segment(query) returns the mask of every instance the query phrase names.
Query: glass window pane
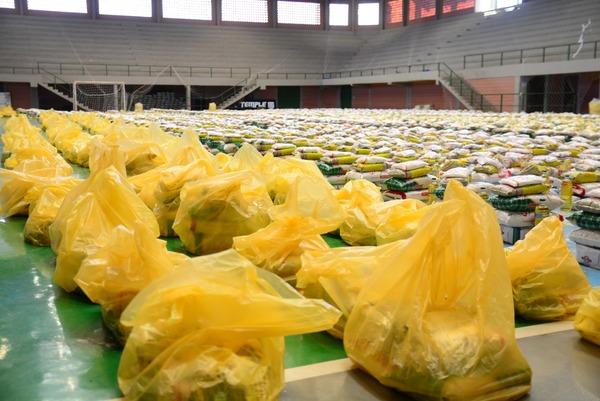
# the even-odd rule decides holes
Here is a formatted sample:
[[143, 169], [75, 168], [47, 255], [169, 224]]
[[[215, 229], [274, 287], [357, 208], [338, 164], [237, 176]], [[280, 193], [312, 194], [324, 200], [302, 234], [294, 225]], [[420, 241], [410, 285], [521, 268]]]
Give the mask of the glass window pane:
[[[62, 12], [83, 13], [87, 13], [87, 0], [59, 0], [55, 1], [39, 0], [27, 0], [27, 7], [29, 10], [44, 11]], [[14, 7], [14, 1], [13, 4]]]
[[210, 21], [213, 19], [212, 10], [212, 0], [162, 0], [162, 14], [164, 18], [200, 20]]
[[99, 13], [102, 15], [128, 16], [143, 17], [152, 17], [152, 5], [151, 0], [99, 0]]
[[476, 5], [476, 12], [484, 12], [489, 11], [494, 9], [495, 1], [496, 0], [477, 0]]
[[268, 4], [267, 0], [222, 0], [221, 21], [234, 22], [269, 23], [268, 14]]
[[333, 3], [329, 3], [329, 26], [349, 26], [349, 4]]
[[428, 17], [435, 16], [436, 10], [436, 0], [410, 0], [409, 5], [409, 21]]
[[512, 7], [521, 4], [521, 0], [497, 0], [496, 8], [500, 9], [503, 8]]
[[403, 23], [403, 0], [389, 0], [388, 3], [386, 22], [392, 24]]
[[379, 9], [379, 3], [358, 3], [358, 26], [368, 26], [379, 25], [380, 21]]
[[444, 0], [443, 7], [443, 13], [449, 13], [462, 10], [474, 8], [475, 6], [475, 0]]
[[319, 3], [291, 1], [277, 1], [277, 22], [281, 24], [321, 25], [321, 8]]
[[522, 2], [522, 0], [476, 0], [476, 12], [483, 12], [492, 11], [498, 9], [519, 6]]
[[0, 0], [0, 8], [7, 8], [14, 9], [15, 7], [15, 1], [13, 0]]

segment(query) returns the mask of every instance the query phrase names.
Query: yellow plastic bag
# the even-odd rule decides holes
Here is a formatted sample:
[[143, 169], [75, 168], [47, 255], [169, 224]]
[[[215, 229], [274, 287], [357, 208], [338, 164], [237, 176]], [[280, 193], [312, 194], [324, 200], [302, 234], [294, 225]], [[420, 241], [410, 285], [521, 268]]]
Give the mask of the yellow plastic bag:
[[383, 245], [403, 239], [408, 239], [415, 233], [418, 228], [420, 221], [427, 211], [425, 202], [413, 199], [406, 199], [404, 200], [385, 202], [388, 204], [392, 203], [394, 206], [388, 208], [378, 225], [375, 231], [376, 241], [377, 245]]
[[[172, 226], [175, 220], [180, 203], [180, 192], [185, 184], [197, 181], [210, 176], [214, 176], [214, 171], [212, 165], [204, 160], [199, 159], [184, 166], [175, 166], [162, 170], [159, 175], [159, 179], [156, 183], [153, 196], [155, 202], [152, 209], [160, 228], [160, 235], [164, 237], [172, 237], [176, 236]], [[145, 202], [149, 207], [151, 206]]]
[[393, 387], [416, 399], [431, 400], [508, 400], [517, 399], [527, 393], [531, 386], [531, 371], [516, 342], [511, 287], [495, 211], [476, 194], [452, 179], [446, 190], [444, 202], [430, 206], [417, 232], [391, 255], [387, 263], [376, 270], [365, 284], [349, 317], [344, 334], [344, 346], [350, 358], [385, 385]]
[[585, 339], [597, 345], [600, 345], [600, 288], [597, 288], [590, 291], [583, 301], [575, 316], [574, 327], [577, 332]]
[[528, 232], [524, 240], [517, 242], [507, 256], [507, 261], [512, 283], [515, 308], [516, 312], [524, 318], [534, 320], [555, 320], [564, 319], [575, 314], [584, 298], [591, 289], [588, 279], [574, 256], [568, 248], [563, 235], [563, 226], [557, 216], [548, 217]]
[[323, 250], [306, 250], [301, 257], [301, 268], [297, 273], [297, 280], [296, 287], [300, 289], [305, 297], [322, 299], [341, 310], [343, 315], [329, 332], [329, 333], [338, 338], [342, 338], [347, 319], [353, 308], [359, 293], [368, 279], [376, 269], [383, 265], [395, 248], [401, 245], [403, 241], [397, 241], [390, 244], [379, 246], [364, 246], [332, 248]]
[[118, 146], [126, 154], [126, 169], [128, 175], [137, 175], [153, 169], [163, 164], [167, 163], [168, 160], [165, 154], [159, 145], [146, 139], [137, 139], [123, 138], [117, 142]]
[[329, 329], [339, 317], [340, 312], [322, 301], [305, 299], [274, 274], [258, 268], [232, 249], [217, 254], [194, 258], [182, 264], [170, 274], [149, 285], [134, 298], [122, 315], [121, 324], [132, 329], [121, 358], [118, 374], [119, 386], [128, 400], [165, 401], [186, 400], [275, 401], [284, 384], [283, 369], [284, 341], [282, 336]]
[[24, 202], [29, 203], [29, 216], [26, 221], [23, 233], [24, 240], [32, 245], [41, 246], [50, 246], [49, 227], [53, 221], [57, 214], [61, 204], [66, 196], [75, 186], [79, 184], [82, 180], [74, 178], [69, 178], [54, 184], [45, 184], [34, 187], [28, 191], [24, 198]]
[[249, 170], [259, 175], [261, 174], [262, 166], [261, 162], [263, 157], [254, 146], [248, 143], [244, 143], [231, 159], [225, 169], [227, 172], [231, 172]]
[[14, 215], [28, 215], [31, 203], [36, 197], [26, 195], [36, 187], [57, 184], [62, 181], [71, 179], [70, 174], [72, 170], [67, 164], [67, 168], [60, 164], [52, 166], [48, 164], [46, 159], [21, 162], [15, 170], [0, 169], [0, 215], [7, 217]]
[[593, 98], [588, 104], [589, 109], [589, 113], [593, 115], [600, 115], [600, 99], [596, 98]]
[[172, 166], [181, 166], [189, 164], [197, 160], [203, 160], [209, 163], [213, 163], [214, 157], [201, 143], [198, 138], [198, 136], [192, 129], [188, 127], [183, 132], [180, 138], [175, 143], [172, 150], [173, 155], [167, 164], [167, 167]]
[[309, 176], [299, 176], [291, 188], [283, 205], [275, 206], [269, 211], [274, 222], [262, 229], [250, 235], [233, 238], [233, 248], [258, 266], [266, 269], [285, 279], [292, 280], [301, 266], [301, 254], [307, 250], [324, 249], [329, 249], [328, 244], [319, 236], [337, 228], [344, 219], [344, 213], [330, 188], [323, 186], [321, 181]]
[[74, 278], [75, 283], [80, 287], [90, 300], [101, 305], [104, 322], [123, 343], [128, 334], [119, 324], [119, 319], [123, 311], [133, 298], [148, 285], [171, 272], [175, 266], [189, 259], [185, 254], [167, 251], [166, 242], [158, 239], [154, 235], [144, 223], [137, 221], [133, 230], [122, 226], [117, 226], [113, 229], [110, 237], [104, 247], [91, 254], [83, 261], [79, 270]]
[[298, 176], [303, 176], [307, 175], [321, 181], [322, 185], [334, 189], [323, 175], [315, 163], [311, 161], [298, 158], [290, 158], [282, 159], [275, 157], [271, 154], [266, 154], [261, 161], [260, 166], [269, 193], [275, 204], [280, 204], [284, 203], [290, 189]]
[[376, 245], [375, 231], [379, 223], [379, 216], [372, 215], [373, 211], [369, 209], [375, 205], [383, 205], [383, 196], [380, 189], [374, 184], [364, 179], [353, 180], [345, 184], [343, 188], [336, 192], [336, 196], [342, 207], [346, 213], [346, 219], [339, 228], [339, 233], [343, 240], [351, 245]]
[[113, 229], [120, 225], [133, 229], [137, 221], [145, 223], [156, 238], [159, 234], [158, 224], [153, 214], [138, 197], [121, 172], [116, 167], [112, 166], [94, 172], [83, 182], [69, 192], [63, 201], [54, 221], [50, 226], [49, 231], [51, 246], [57, 256], [54, 282], [67, 291], [74, 291], [78, 286], [73, 280], [79, 269], [82, 261], [88, 256], [106, 245], [111, 237]]
[[17, 115], [16, 111], [9, 105], [7, 105], [0, 108], [0, 117], [12, 117]]
[[272, 207], [272, 202], [262, 181], [249, 171], [228, 173], [206, 178], [196, 182], [185, 185], [180, 193], [181, 201], [172, 229], [178, 234], [188, 251], [197, 255], [209, 254], [225, 250], [232, 247], [234, 237], [251, 234], [268, 225], [271, 221], [267, 211]]
[[43, 158], [33, 157], [22, 161], [14, 167], [14, 171], [18, 171], [31, 174], [42, 177], [54, 178], [63, 177], [70, 177], [73, 173], [73, 169], [59, 154], [49, 157], [41, 157]]

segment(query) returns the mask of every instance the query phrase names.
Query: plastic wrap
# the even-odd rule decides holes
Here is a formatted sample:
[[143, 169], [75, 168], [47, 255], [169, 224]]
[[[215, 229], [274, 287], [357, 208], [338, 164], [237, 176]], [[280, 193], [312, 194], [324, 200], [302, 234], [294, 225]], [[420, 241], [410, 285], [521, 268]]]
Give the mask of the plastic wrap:
[[417, 233], [403, 244], [366, 282], [349, 317], [344, 334], [344, 344], [349, 357], [385, 385], [393, 387], [416, 399], [429, 400], [510, 400], [519, 398], [528, 392], [531, 386], [531, 371], [515, 340], [514, 317], [510, 280], [497, 221], [493, 209], [478, 196], [455, 181], [450, 181], [443, 202], [430, 206]]
[[575, 316], [574, 327], [577, 332], [585, 339], [597, 345], [600, 345], [600, 288], [596, 288], [589, 292], [589, 293], [584, 299]]
[[234, 237], [251, 234], [268, 225], [271, 221], [268, 212], [273, 205], [263, 182], [256, 177], [251, 171], [228, 173], [206, 178], [184, 186], [180, 194], [181, 202], [172, 229], [178, 234], [188, 251], [196, 255], [200, 255], [218, 252], [231, 248]]
[[507, 261], [512, 283], [514, 300], [516, 312], [526, 319], [539, 320], [545, 320], [564, 319], [575, 314], [584, 298], [591, 289], [589, 282], [575, 257], [568, 248], [564, 238], [562, 224], [556, 215], [543, 220], [528, 233], [524, 240], [517, 242], [507, 256]]
[[119, 324], [119, 320], [122, 312], [136, 295], [147, 286], [158, 279], [170, 273], [174, 267], [188, 259], [184, 254], [167, 251], [166, 242], [157, 239], [147, 226], [143, 222], [137, 221], [133, 230], [122, 226], [116, 226], [112, 231], [110, 237], [104, 246], [88, 256], [83, 262], [74, 279], [75, 283], [80, 287], [90, 300], [102, 306], [104, 322], [123, 343], [126, 338], [127, 334]]
[[168, 275], [148, 286], [134, 298], [122, 315], [121, 324], [132, 329], [120, 362], [118, 374], [120, 388], [128, 400], [165, 401], [186, 400], [275, 401], [284, 384], [283, 369], [284, 341], [282, 336], [323, 330], [331, 327], [341, 314], [323, 301], [305, 299], [275, 275], [255, 266], [232, 249], [216, 254], [190, 259]]
[[258, 266], [273, 272], [283, 278], [292, 279], [301, 266], [301, 255], [305, 250], [328, 249], [329, 247], [320, 235], [337, 229], [344, 219], [344, 213], [330, 188], [323, 186], [321, 181], [309, 176], [299, 176], [293, 184], [283, 205], [275, 206], [269, 211], [274, 222], [268, 226], [250, 235], [233, 238], [235, 249]]
[[120, 225], [133, 229], [137, 221], [142, 221], [156, 238], [159, 234], [159, 230], [157, 222], [153, 214], [139, 198], [122, 174], [113, 165], [92, 173], [90, 177], [70, 191], [63, 201], [54, 221], [50, 226], [49, 231], [52, 248], [57, 255], [56, 268], [54, 278], [55, 283], [68, 291], [72, 291], [78, 287], [73, 279], [77, 273], [83, 260], [88, 256], [107, 244], [114, 228]]

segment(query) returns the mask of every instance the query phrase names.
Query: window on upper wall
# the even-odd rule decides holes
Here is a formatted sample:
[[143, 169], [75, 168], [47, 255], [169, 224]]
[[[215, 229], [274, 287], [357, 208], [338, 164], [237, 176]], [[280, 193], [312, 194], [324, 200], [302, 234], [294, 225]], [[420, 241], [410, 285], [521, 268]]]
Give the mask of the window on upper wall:
[[386, 15], [386, 24], [399, 24], [403, 22], [403, 0], [390, 0], [387, 2]]
[[99, 13], [100, 15], [121, 16], [144, 17], [152, 17], [152, 0], [98, 0]]
[[357, 20], [359, 26], [378, 26], [380, 23], [380, 4], [371, 2], [369, 3], [365, 2], [360, 4], [359, 2], [357, 12], [358, 16]]
[[409, 21], [411, 21], [423, 18], [431, 17], [436, 15], [436, 0], [409, 0]]
[[349, 4], [345, 3], [329, 3], [329, 26], [345, 27], [349, 27]]
[[475, 7], [475, 0], [443, 0], [443, 13], [449, 13], [462, 10], [471, 9]]
[[0, 8], [4, 8], [15, 9], [15, 1], [13, 0], [0, 0]]
[[503, 9], [508, 8], [515, 7], [521, 4], [523, 2], [520, 0], [476, 0], [475, 12], [493, 12], [498, 9]]
[[213, 17], [213, 13], [212, 0], [162, 0], [162, 14], [163, 18], [182, 19], [208, 21], [212, 21]]
[[[76, 13], [88, 13], [87, 4], [87, 0], [60, 0], [56, 1], [38, 0], [27, 0], [27, 9], [37, 11], [63, 12]], [[13, 3], [13, 8], [14, 6], [14, 0]]]
[[222, 0], [221, 5], [221, 20], [227, 22], [265, 23], [269, 23], [268, 0]]
[[277, 24], [288, 24], [309, 25], [316, 26], [321, 25], [321, 4], [313, 2], [287, 1], [277, 1]]

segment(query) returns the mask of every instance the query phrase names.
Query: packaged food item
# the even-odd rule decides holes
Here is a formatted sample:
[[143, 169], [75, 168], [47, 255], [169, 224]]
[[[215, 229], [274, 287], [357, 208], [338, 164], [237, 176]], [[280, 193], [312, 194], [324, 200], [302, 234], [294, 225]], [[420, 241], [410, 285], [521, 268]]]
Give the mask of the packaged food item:
[[147, 286], [133, 299], [123, 313], [121, 323], [130, 333], [121, 358], [118, 373], [119, 387], [127, 399], [173, 401], [185, 399], [247, 401], [275, 401], [284, 386], [283, 368], [284, 336], [330, 329], [339, 318], [340, 312], [323, 301], [304, 298], [274, 274], [258, 268], [232, 249], [211, 255], [189, 259], [169, 274]]
[[[452, 180], [446, 190], [444, 201], [430, 206], [414, 236], [404, 242], [386, 262], [374, 272], [364, 285], [349, 316], [344, 333], [344, 346], [350, 358], [382, 383], [418, 399], [439, 400], [506, 400], [517, 399], [527, 393], [531, 386], [531, 369], [519, 349], [514, 334], [514, 316], [511, 284], [495, 212], [476, 194]], [[469, 249], [458, 254], [455, 249]]]
[[181, 253], [171, 252], [167, 250], [165, 241], [157, 239], [145, 224], [138, 220], [132, 229], [119, 225], [114, 228], [106, 244], [83, 260], [80, 268], [73, 279], [91, 301], [102, 306], [102, 316], [106, 325], [115, 335], [120, 342], [124, 343], [129, 333], [118, 323], [123, 311], [135, 296], [148, 285], [171, 272], [175, 266], [190, 258]]
[[575, 316], [574, 327], [577, 332], [585, 339], [597, 345], [600, 345], [600, 289], [597, 288], [590, 291], [583, 301]]
[[378, 246], [359, 246], [332, 248], [317, 250], [307, 250], [301, 255], [302, 268], [298, 271], [296, 285], [305, 297], [323, 299], [342, 311], [343, 315], [329, 332], [329, 333], [338, 338], [343, 338], [345, 325], [359, 294], [368, 278], [384, 263], [395, 248], [401, 246], [403, 241], [399, 240], [389, 244]]
[[563, 236], [563, 227], [558, 217], [552, 216], [543, 220], [527, 233], [524, 240], [517, 242], [507, 256], [507, 262], [513, 288], [513, 293], [516, 312], [525, 319], [540, 320], [555, 320], [564, 319], [575, 314], [583, 299], [591, 289], [588, 279], [579, 265], [576, 258], [568, 248]]
[[107, 244], [114, 228], [120, 225], [133, 229], [137, 221], [142, 221], [156, 238], [159, 234], [158, 224], [153, 214], [139, 198], [124, 176], [119, 173], [117, 169], [111, 166], [91, 174], [90, 177], [74, 188], [66, 195], [49, 229], [50, 244], [57, 256], [54, 282], [67, 291], [74, 291], [78, 286], [73, 280], [85, 258]]
[[294, 280], [296, 273], [301, 267], [301, 256], [306, 251], [330, 248], [320, 235], [337, 230], [345, 218], [345, 214], [330, 188], [323, 186], [320, 181], [308, 176], [299, 176], [289, 192], [284, 204], [273, 207], [269, 212], [273, 222], [266, 227], [248, 235], [233, 238], [233, 248], [258, 266], [270, 271], [287, 280]]
[[268, 225], [271, 221], [268, 212], [273, 205], [264, 183], [253, 173], [249, 171], [240, 171], [213, 176], [185, 185], [180, 192], [181, 202], [174, 221], [173, 229], [179, 236], [189, 252], [198, 255], [203, 255], [222, 251], [232, 247], [234, 237], [251, 234]]

